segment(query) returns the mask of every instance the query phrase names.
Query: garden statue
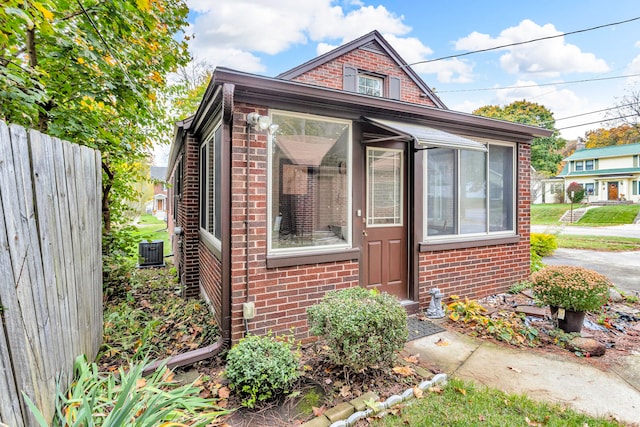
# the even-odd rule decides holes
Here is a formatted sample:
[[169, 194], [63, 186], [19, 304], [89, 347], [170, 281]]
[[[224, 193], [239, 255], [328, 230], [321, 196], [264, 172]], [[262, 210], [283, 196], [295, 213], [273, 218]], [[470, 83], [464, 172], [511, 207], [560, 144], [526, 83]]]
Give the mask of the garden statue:
[[445, 316], [445, 312], [442, 305], [442, 301], [444, 297], [444, 293], [443, 293], [437, 288], [433, 288], [428, 292], [431, 296], [431, 300], [428, 308], [426, 312], [427, 317], [432, 318], [441, 318]]

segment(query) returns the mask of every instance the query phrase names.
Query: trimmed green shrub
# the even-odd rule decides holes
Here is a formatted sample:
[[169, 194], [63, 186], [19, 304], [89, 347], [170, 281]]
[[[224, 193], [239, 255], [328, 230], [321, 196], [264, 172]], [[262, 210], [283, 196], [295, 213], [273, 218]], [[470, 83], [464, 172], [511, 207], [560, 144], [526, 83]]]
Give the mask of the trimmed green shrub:
[[550, 234], [535, 233], [531, 233], [530, 237], [531, 251], [536, 253], [538, 256], [542, 257], [550, 255], [558, 248], [557, 239], [556, 235]]
[[299, 356], [297, 352], [292, 350], [292, 344], [287, 340], [280, 340], [274, 337], [270, 333], [266, 336], [247, 336], [231, 348], [227, 355], [227, 365], [224, 373], [230, 383], [230, 388], [246, 396], [242, 403], [247, 407], [254, 408], [256, 402], [268, 400], [282, 393], [288, 392], [290, 387], [299, 376]]
[[396, 298], [388, 294], [355, 286], [346, 290], [328, 292], [320, 303], [307, 309], [311, 333], [323, 337], [331, 350], [330, 359], [338, 365], [347, 367], [358, 372], [368, 367], [389, 365], [394, 361], [396, 353], [403, 348], [408, 334], [406, 322], [407, 314]]

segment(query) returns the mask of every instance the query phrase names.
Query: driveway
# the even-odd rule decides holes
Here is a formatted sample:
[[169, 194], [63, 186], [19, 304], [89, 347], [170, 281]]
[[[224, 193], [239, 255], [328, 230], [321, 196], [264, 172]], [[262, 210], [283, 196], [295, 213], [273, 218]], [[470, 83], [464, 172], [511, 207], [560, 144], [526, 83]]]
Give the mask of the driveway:
[[[606, 276], [618, 287], [627, 292], [640, 292], [640, 251], [611, 252], [562, 248], [556, 250], [552, 256], [544, 257], [543, 262], [550, 265], [573, 265], [580, 266], [594, 270]], [[628, 225], [601, 227], [557, 226], [544, 226], [536, 225], [531, 227], [531, 232], [536, 233], [563, 234], [608, 236], [631, 237], [640, 238], [640, 224], [626, 224]]]

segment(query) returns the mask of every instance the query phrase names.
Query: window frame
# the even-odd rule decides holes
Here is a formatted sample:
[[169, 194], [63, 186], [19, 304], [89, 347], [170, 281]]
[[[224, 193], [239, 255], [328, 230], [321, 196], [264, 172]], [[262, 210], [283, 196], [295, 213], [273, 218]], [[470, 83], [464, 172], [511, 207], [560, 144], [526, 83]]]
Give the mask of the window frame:
[[[273, 186], [273, 162], [274, 144], [273, 135], [269, 132], [267, 143], [267, 224], [267, 241], [266, 245], [267, 257], [276, 260], [280, 257], [298, 257], [302, 259], [310, 255], [319, 254], [329, 254], [351, 250], [353, 246], [353, 219], [351, 215], [353, 204], [353, 121], [333, 117], [283, 110], [274, 110], [269, 110], [269, 115], [273, 123], [273, 116], [278, 115], [303, 119], [308, 119], [348, 125], [347, 135], [346, 160], [346, 167], [347, 191], [346, 221], [348, 232], [344, 243], [320, 246], [306, 246], [286, 248], [273, 248], [274, 225], [273, 208], [274, 201]], [[285, 262], [280, 265], [275, 262], [271, 266], [297, 265], [296, 261], [292, 264]], [[348, 259], [352, 259], [354, 255], [349, 255]], [[306, 260], [301, 263], [308, 263]]]
[[574, 170], [575, 172], [579, 172], [584, 171], [584, 163], [581, 159], [581, 161], [576, 161], [574, 165]]
[[[443, 235], [445, 234], [429, 235], [429, 209], [429, 183], [428, 160], [429, 150], [425, 150], [426, 154], [423, 164], [424, 183], [423, 190], [423, 230], [422, 243], [427, 244], [435, 244], [471, 241], [496, 238], [510, 238], [517, 236], [518, 222], [518, 214], [517, 210], [518, 204], [518, 147], [517, 143], [490, 140], [485, 142], [488, 148], [485, 158], [485, 207], [486, 211], [485, 222], [485, 232], [460, 234], [461, 196], [461, 154], [462, 149], [455, 149], [454, 161], [456, 162], [454, 166], [455, 180], [454, 186], [455, 196], [454, 215], [457, 229], [455, 234]], [[512, 173], [511, 186], [512, 190], [511, 199], [511, 218], [512, 230], [491, 231], [490, 162], [489, 153], [490, 145], [511, 147], [512, 151], [511, 161]]]
[[[378, 97], [382, 98], [386, 97], [385, 84], [386, 80], [385, 76], [379, 75], [373, 73], [358, 71], [356, 78], [356, 92], [360, 94]], [[380, 94], [373, 94], [360, 91], [361, 86], [360, 81], [361, 78], [379, 82], [380, 84]]]
[[584, 160], [584, 170], [587, 171], [591, 171], [595, 170], [595, 163], [594, 159]]
[[[222, 247], [221, 213], [221, 167], [222, 121], [220, 120], [215, 124], [210, 132], [199, 147], [199, 164], [200, 168], [199, 173], [199, 228], [200, 236], [206, 241], [211, 243], [217, 251], [221, 251]], [[209, 167], [213, 164], [213, 170]], [[208, 211], [213, 208], [213, 212]]]

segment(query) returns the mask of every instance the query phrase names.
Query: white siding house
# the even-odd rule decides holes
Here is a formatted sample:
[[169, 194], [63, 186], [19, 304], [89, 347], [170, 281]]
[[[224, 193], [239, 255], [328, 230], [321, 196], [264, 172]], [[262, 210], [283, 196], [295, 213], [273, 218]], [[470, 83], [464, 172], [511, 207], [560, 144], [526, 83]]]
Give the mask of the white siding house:
[[565, 191], [571, 182], [576, 182], [586, 189], [585, 201], [590, 203], [608, 201], [627, 201], [640, 202], [640, 143], [579, 150], [565, 159], [566, 163], [565, 167], [558, 177], [563, 177]]

